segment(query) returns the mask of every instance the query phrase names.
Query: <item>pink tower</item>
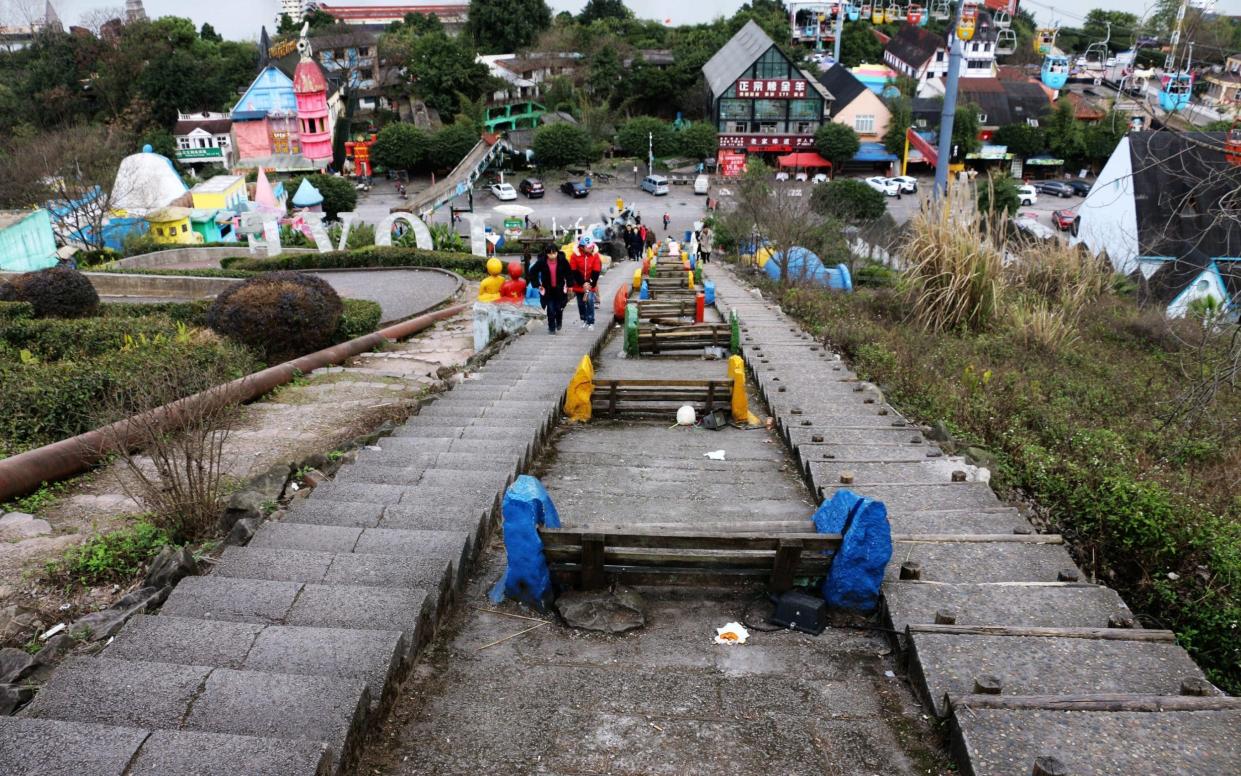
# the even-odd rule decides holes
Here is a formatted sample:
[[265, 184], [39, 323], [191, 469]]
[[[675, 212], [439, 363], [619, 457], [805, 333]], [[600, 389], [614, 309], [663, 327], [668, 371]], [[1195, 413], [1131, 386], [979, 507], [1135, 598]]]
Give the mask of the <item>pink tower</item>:
[[293, 87], [296, 97], [302, 156], [311, 161], [320, 161], [332, 158], [332, 130], [327, 103], [328, 84], [320, 66], [313, 60], [307, 34], [307, 25], [297, 46], [302, 55], [293, 75]]

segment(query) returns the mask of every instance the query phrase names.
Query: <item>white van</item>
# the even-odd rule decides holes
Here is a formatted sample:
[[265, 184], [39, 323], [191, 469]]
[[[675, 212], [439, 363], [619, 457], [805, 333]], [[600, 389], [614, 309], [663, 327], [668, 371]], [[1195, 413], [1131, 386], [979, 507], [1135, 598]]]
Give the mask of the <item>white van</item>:
[[699, 195], [708, 195], [710, 183], [709, 176], [705, 174], [699, 174], [695, 179], [693, 186], [694, 194]]
[[661, 175], [649, 175], [642, 180], [640, 187], [641, 189], [653, 195], [659, 196], [669, 194], [668, 179]]
[[1031, 185], [1022, 185], [1018, 187], [1019, 201], [1021, 206], [1031, 206], [1037, 204], [1038, 200], [1037, 190]]

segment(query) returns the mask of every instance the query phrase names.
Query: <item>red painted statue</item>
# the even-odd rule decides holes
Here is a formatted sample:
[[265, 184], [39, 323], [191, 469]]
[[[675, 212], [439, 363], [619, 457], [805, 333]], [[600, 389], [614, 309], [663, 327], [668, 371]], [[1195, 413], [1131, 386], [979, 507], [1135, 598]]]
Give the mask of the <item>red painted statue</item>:
[[503, 283], [500, 289], [500, 297], [498, 301], [502, 303], [523, 304], [524, 302], [527, 283], [522, 277], [523, 271], [522, 264], [518, 261], [511, 261], [508, 265], [508, 271], [510, 278]]

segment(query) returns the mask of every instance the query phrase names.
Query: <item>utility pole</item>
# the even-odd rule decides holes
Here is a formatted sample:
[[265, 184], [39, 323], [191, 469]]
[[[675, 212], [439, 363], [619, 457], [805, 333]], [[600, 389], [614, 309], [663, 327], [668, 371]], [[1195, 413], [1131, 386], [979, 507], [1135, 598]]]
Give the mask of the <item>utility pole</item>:
[[834, 40], [834, 49], [833, 60], [835, 64], [839, 64], [841, 53], [841, 42], [845, 9], [842, 1], [837, 6], [837, 16]]
[[938, 198], [946, 195], [947, 191], [949, 162], [952, 150], [952, 136], [960, 73], [963, 56], [963, 45], [955, 33], [960, 23], [964, 0], [958, 0], [949, 33], [948, 43], [950, 48], [949, 63], [939, 135], [938, 150], [934, 186], [934, 196]]
[[653, 132], [648, 132], [648, 175], [653, 175]]

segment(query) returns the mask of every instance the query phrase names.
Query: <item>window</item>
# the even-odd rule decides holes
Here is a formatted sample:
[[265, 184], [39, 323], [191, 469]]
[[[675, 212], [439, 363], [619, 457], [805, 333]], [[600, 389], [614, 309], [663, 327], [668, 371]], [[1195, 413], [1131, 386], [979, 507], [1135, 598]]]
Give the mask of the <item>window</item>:
[[796, 123], [796, 133], [803, 135], [812, 134], [816, 128], [815, 122], [804, 121]]
[[978, 113], [978, 119], [980, 124], [985, 125], [988, 117], [986, 113]]
[[1028, 126], [1037, 128], [1039, 125], [1039, 120], [1036, 118], [1027, 118], [1026, 122]]
[[181, 227], [181, 233], [187, 233], [189, 229], [188, 224], [182, 224]]
[[790, 68], [788, 62], [780, 51], [774, 46], [761, 56], [754, 66], [755, 78], [784, 78], [790, 76]]
[[854, 120], [854, 130], [859, 134], [873, 134], [875, 130], [875, 116], [872, 114], [857, 115]]
[[191, 140], [189, 137], [183, 136], [177, 137], [178, 148], [185, 150], [192, 148]]
[[736, 133], [743, 133], [748, 131], [749, 126], [749, 122], [745, 121], [739, 121], [737, 122], [733, 122], [732, 131]]
[[818, 120], [822, 118], [822, 110], [821, 103], [817, 100], [813, 99], [789, 100], [789, 117], [793, 119], [807, 119]]
[[1205, 292], [1209, 290], [1210, 284], [1207, 279], [1200, 279], [1195, 285], [1196, 291], [1201, 292]]
[[363, 56], [368, 56], [370, 52], [369, 51], [369, 47], [362, 46], [364, 47], [358, 47], [357, 51], [358, 55]]
[[157, 236], [163, 236], [163, 231], [162, 227], [155, 227], [154, 231]]
[[751, 109], [751, 101], [740, 99], [721, 99], [719, 105], [720, 119], [730, 119], [749, 118]]
[[754, 117], [760, 119], [783, 119], [785, 115], [787, 101], [783, 100], [754, 100]]
[[971, 51], [975, 52], [979, 51], [979, 44], [978, 42], [974, 42], [972, 43], [971, 44]]
[[781, 132], [782, 123], [777, 122], [758, 122], [758, 131], [764, 134], [777, 134]]
[[944, 50], [938, 50], [935, 55], [935, 62], [944, 62]]

